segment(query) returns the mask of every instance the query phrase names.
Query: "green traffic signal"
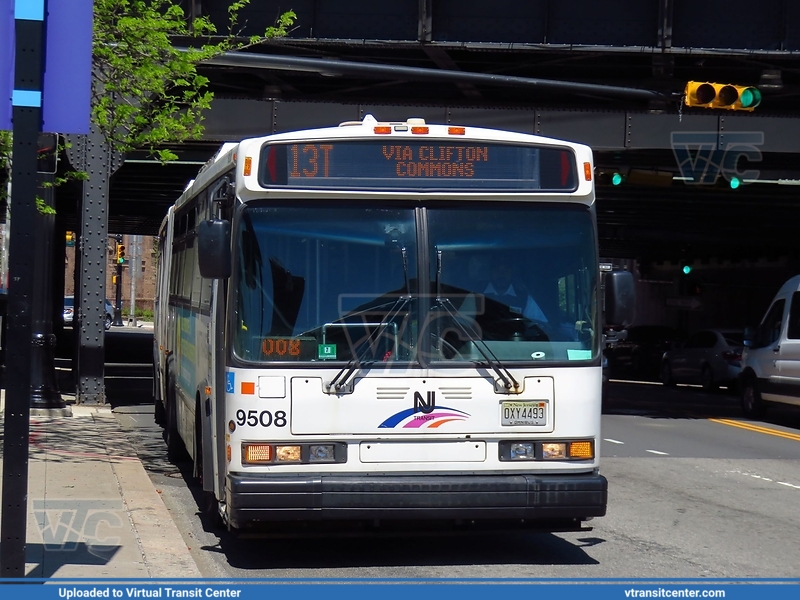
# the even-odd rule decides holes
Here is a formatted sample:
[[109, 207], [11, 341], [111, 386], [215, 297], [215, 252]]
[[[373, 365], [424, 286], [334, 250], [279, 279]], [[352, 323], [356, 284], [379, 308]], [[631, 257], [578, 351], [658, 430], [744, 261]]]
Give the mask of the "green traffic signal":
[[734, 176], [732, 176], [729, 182], [730, 186], [730, 188], [735, 190], [739, 188], [742, 182], [738, 177]]
[[761, 93], [757, 88], [749, 87], [741, 91], [739, 97], [739, 101], [742, 107], [747, 108], [755, 108], [761, 103]]
[[612, 185], [617, 186], [622, 184], [624, 179], [621, 173], [617, 172], [613, 173], [613, 174], [611, 179]]
[[684, 265], [682, 269], [682, 272], [686, 275], [687, 275], [692, 271], [692, 267], [689, 265]]

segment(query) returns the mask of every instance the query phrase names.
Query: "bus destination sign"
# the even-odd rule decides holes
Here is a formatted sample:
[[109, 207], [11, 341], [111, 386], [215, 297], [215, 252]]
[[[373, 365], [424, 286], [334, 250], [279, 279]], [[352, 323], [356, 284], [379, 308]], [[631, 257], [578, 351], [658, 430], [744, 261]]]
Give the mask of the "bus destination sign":
[[577, 184], [575, 156], [568, 148], [490, 143], [455, 143], [448, 141], [409, 141], [401, 143], [383, 141], [330, 141], [316, 143], [267, 144], [262, 151], [260, 174], [261, 185], [272, 187], [384, 189], [390, 188], [498, 190], [575, 191]]

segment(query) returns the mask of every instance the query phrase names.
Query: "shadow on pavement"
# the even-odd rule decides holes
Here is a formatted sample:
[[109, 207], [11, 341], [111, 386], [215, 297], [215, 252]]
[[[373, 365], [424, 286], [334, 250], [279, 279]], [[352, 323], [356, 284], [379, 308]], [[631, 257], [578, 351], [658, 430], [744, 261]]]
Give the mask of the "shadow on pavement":
[[[611, 381], [607, 385], [603, 401], [603, 414], [633, 414], [655, 418], [692, 419], [720, 418], [747, 421], [753, 421], [743, 415], [739, 393], [722, 388], [715, 392], [705, 392], [698, 386], [684, 386], [666, 387], [659, 383], [652, 383], [633, 381]], [[769, 404], [766, 415], [761, 422], [800, 430], [800, 409], [777, 404]]]

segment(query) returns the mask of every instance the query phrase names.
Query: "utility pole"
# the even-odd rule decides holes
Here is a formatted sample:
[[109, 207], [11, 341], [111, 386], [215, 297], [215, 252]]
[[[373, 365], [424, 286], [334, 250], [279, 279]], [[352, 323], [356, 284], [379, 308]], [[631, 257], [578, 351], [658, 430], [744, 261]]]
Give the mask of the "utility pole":
[[25, 576], [26, 532], [28, 497], [29, 438], [33, 348], [39, 341], [34, 338], [33, 318], [38, 312], [40, 299], [36, 292], [35, 277], [50, 277], [50, 273], [43, 273], [39, 263], [40, 253], [31, 251], [31, 237], [37, 229], [37, 163], [38, 137], [42, 127], [42, 100], [45, 48], [45, 2], [39, 5], [19, 3], [15, 7], [15, 65], [12, 103], [13, 148], [11, 213], [14, 219], [10, 234], [9, 269], [12, 279], [9, 284], [6, 370], [14, 375], [6, 380], [6, 399], [3, 446], [2, 509], [0, 524], [0, 575], [5, 578], [21, 578]]
[[123, 236], [117, 233], [116, 240], [117, 245], [115, 255], [116, 270], [115, 283], [115, 303], [114, 318], [112, 326], [124, 326], [121, 314], [122, 292], [122, 260], [124, 260], [124, 246], [122, 246]]
[[137, 327], [137, 323], [135, 311], [136, 305], [136, 282], [138, 273], [137, 266], [139, 255], [138, 240], [138, 236], [132, 236], [132, 252], [131, 261], [129, 264], [129, 276], [131, 283], [130, 306], [128, 323], [135, 327]]

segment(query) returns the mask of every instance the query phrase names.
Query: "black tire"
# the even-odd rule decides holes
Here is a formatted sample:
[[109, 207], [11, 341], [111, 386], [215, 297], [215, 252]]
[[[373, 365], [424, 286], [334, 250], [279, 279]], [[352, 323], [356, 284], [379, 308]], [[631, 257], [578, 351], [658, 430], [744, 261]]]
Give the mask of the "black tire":
[[675, 385], [675, 383], [672, 374], [670, 364], [666, 361], [664, 361], [661, 366], [660, 373], [660, 378], [662, 385], [670, 387]]
[[718, 389], [718, 383], [714, 381], [713, 372], [709, 365], [704, 365], [701, 375], [701, 382], [703, 390], [707, 392], [712, 392]]
[[167, 417], [166, 410], [163, 403], [160, 399], [154, 398], [154, 420], [156, 424], [162, 427], [165, 427], [167, 421]]
[[754, 418], [759, 418], [763, 417], [766, 411], [764, 403], [757, 388], [756, 382], [753, 378], [749, 378], [743, 381], [741, 390], [742, 406], [742, 410], [747, 417]]

